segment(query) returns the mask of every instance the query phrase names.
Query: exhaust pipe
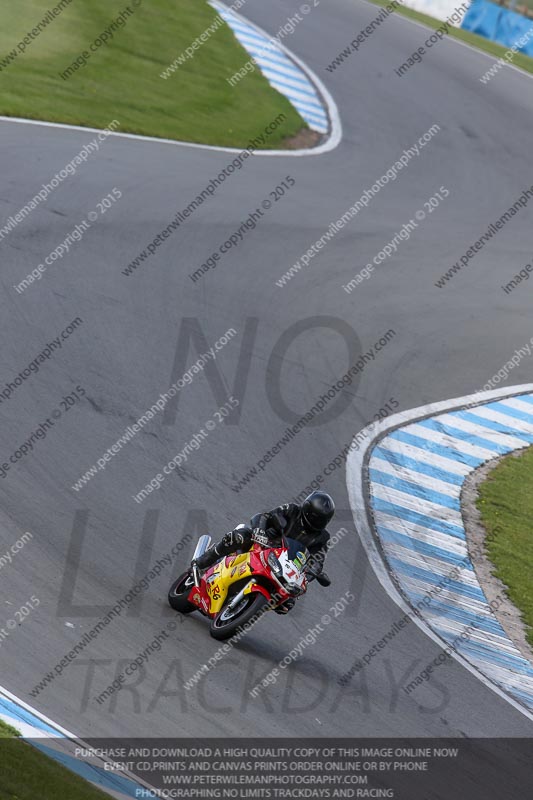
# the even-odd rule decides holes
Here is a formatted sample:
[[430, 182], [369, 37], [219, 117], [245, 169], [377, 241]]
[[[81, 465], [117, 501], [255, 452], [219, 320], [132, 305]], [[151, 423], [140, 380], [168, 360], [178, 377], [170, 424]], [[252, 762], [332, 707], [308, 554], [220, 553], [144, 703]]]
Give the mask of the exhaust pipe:
[[[195, 548], [194, 553], [192, 559], [193, 561], [203, 555], [209, 547], [211, 543], [211, 536], [207, 534], [203, 534], [199, 539]], [[198, 569], [195, 565], [193, 568], [193, 577], [196, 588], [200, 588], [200, 574]]]

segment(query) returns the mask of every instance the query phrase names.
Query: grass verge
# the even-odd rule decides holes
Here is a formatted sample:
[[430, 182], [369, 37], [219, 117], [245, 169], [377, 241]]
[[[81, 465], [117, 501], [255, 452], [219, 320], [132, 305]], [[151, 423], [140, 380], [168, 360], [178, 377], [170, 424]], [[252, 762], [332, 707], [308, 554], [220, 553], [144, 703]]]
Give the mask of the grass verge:
[[20, 739], [17, 731], [0, 720], [0, 800], [60, 800], [109, 800], [109, 796], [94, 787], [87, 782], [52, 759], [45, 756], [32, 746]]
[[[121, 131], [223, 146], [244, 147], [282, 112], [286, 118], [269, 137], [266, 146], [272, 149], [305, 127], [305, 123], [286, 98], [273, 89], [257, 68], [232, 88], [226, 81], [250, 59], [225, 23], [208, 33], [206, 41], [166, 79], [159, 77], [195, 40], [217, 22], [219, 16], [204, 0], [54, 0], [18, 0], [12, 3], [4, 3], [0, 33], [0, 114], [103, 128], [115, 119], [119, 121]], [[34, 34], [37, 24], [44, 21], [49, 10], [63, 4], [61, 11]], [[109, 38], [92, 53], [90, 45], [107, 29]], [[78, 59], [78, 66], [66, 80], [60, 76]], [[117, 30], [108, 30], [114, 21]]]
[[[448, 35], [453, 38], [460, 40], [494, 56], [496, 60], [502, 57], [509, 48], [498, 44], [486, 38], [460, 28], [451, 27]], [[434, 30], [440, 27], [444, 23], [430, 16], [408, 8], [400, 7], [393, 12], [423, 24]], [[512, 62], [514, 66], [518, 67], [526, 72], [533, 73], [533, 58], [517, 52]], [[388, 0], [368, 0], [376, 6], [384, 7], [388, 5]], [[423, 40], [419, 43], [423, 45]]]
[[508, 588], [508, 596], [521, 613], [527, 628], [526, 634], [529, 644], [533, 646], [533, 448], [529, 448], [518, 456], [510, 455], [504, 458], [480, 487], [477, 505], [487, 532], [486, 542], [488, 555], [495, 568], [494, 573]]

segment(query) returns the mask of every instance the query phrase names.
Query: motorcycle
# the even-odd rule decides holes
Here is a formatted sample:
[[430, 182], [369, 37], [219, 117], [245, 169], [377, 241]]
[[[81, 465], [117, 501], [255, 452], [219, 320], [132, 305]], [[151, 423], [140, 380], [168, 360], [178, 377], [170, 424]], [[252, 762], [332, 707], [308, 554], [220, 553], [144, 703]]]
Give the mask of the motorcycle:
[[[248, 622], [268, 610], [275, 609], [287, 600], [304, 594], [307, 590], [309, 573], [318, 578], [312, 571], [309, 562], [309, 552], [299, 541], [282, 537], [281, 546], [273, 546], [268, 538], [254, 533], [250, 550], [223, 558], [200, 575], [198, 568], [189, 569], [175, 580], [168, 593], [168, 602], [173, 609], [183, 614], [187, 614], [197, 610], [210, 620], [210, 635], [218, 640], [227, 640], [237, 633]], [[193, 561], [205, 552], [211, 544], [211, 537], [203, 534], [198, 541], [193, 557]]]

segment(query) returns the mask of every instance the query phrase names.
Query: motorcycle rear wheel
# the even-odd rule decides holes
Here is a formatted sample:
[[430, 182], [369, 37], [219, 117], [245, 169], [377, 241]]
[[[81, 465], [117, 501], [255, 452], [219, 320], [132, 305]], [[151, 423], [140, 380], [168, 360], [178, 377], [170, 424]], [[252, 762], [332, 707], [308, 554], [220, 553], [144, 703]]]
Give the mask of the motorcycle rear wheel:
[[185, 572], [177, 578], [171, 586], [168, 593], [168, 601], [170, 606], [177, 611], [184, 614], [190, 613], [198, 608], [187, 599], [193, 584], [189, 581], [191, 580], [189, 572]]
[[214, 638], [221, 641], [229, 639], [237, 633], [248, 622], [254, 617], [266, 611], [269, 605], [267, 599], [260, 592], [254, 592], [243, 599], [244, 606], [239, 605], [231, 617], [227, 618], [227, 609], [223, 609], [215, 618], [211, 620], [210, 629], [210, 635]]

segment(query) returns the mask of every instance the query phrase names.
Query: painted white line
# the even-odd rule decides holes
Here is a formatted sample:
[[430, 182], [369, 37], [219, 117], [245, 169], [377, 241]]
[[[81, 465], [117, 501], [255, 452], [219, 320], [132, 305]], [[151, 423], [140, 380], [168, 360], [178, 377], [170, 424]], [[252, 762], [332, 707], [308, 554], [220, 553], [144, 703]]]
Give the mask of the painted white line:
[[[0, 695], [3, 695], [17, 705], [57, 731], [59, 736], [73, 739], [77, 738], [76, 736], [48, 718], [43, 714], [35, 709], [0, 685]], [[15, 727], [17, 726], [13, 723], [10, 723]]]
[[[108, 138], [115, 137], [121, 139], [129, 139], [137, 141], [155, 143], [217, 152], [240, 153], [246, 148], [236, 148], [208, 145], [143, 135], [120, 132], [106, 132]], [[337, 136], [332, 136], [325, 142], [315, 148], [295, 150], [254, 150], [254, 156], [299, 156], [320, 155], [336, 148], [341, 140], [343, 131], [339, 131]], [[60, 123], [14, 117], [0, 116], [0, 122], [23, 124], [63, 130], [100, 133], [103, 129]]]
[[[412, 609], [393, 581], [384, 560], [377, 541], [367, 504], [368, 498], [366, 482], [366, 472], [369, 454], [379, 439], [393, 430], [420, 419], [474, 405], [533, 391], [533, 383], [493, 390], [435, 403], [404, 411], [368, 426], [356, 435], [361, 442], [361, 433], [366, 433], [361, 446], [348, 454], [346, 475], [349, 500], [356, 527], [370, 563], [379, 581], [391, 598], [404, 613], [409, 613]], [[452, 651], [452, 657], [485, 685], [528, 719], [533, 722], [533, 714], [491, 680], [459, 653]], [[412, 620], [425, 634], [441, 648], [446, 644], [446, 640], [433, 631], [428, 622], [415, 615]], [[465, 599], [464, 606], [475, 608], [478, 601]], [[447, 596], [451, 593], [442, 592], [441, 599]]]

